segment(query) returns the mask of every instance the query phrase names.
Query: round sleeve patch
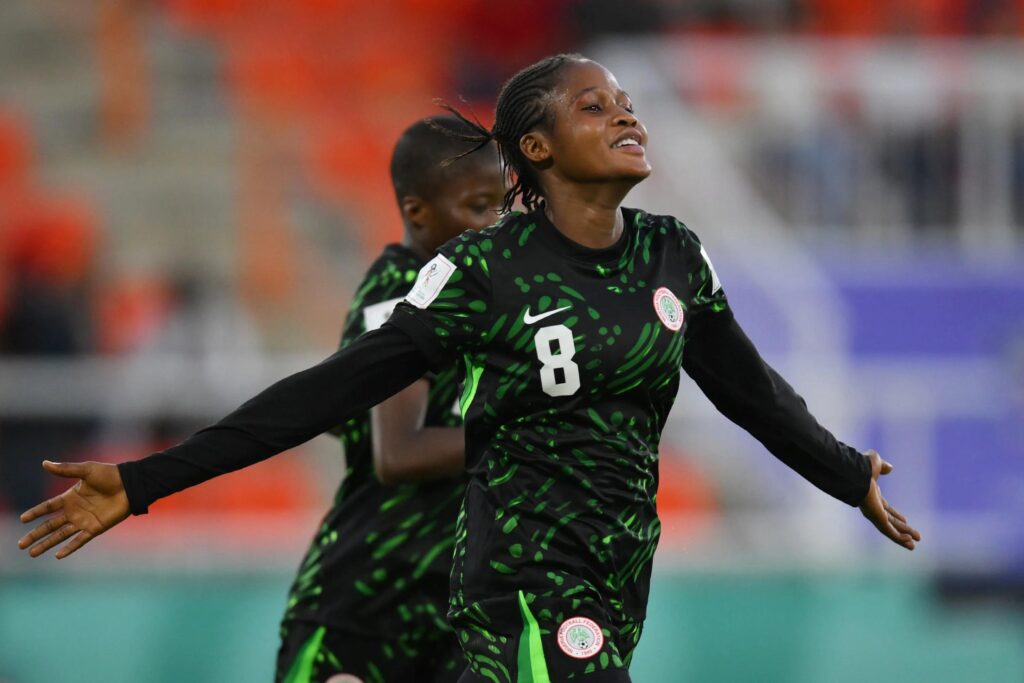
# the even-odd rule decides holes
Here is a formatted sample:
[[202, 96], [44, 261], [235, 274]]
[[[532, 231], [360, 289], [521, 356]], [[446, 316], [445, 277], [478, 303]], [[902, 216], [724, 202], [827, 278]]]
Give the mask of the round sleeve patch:
[[657, 315], [666, 328], [674, 332], [679, 331], [683, 325], [684, 317], [684, 311], [682, 306], [671, 290], [666, 287], [660, 287], [655, 291], [653, 299], [654, 308]]
[[591, 619], [577, 616], [565, 620], [558, 629], [557, 636], [558, 647], [567, 655], [577, 659], [585, 659], [593, 656], [600, 652], [604, 642], [604, 636], [599, 626]]

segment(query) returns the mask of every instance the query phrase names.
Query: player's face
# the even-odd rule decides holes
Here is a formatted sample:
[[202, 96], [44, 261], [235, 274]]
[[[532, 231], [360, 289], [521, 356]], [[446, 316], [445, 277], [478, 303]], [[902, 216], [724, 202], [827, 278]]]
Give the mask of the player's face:
[[459, 173], [453, 173], [435, 197], [430, 200], [432, 219], [426, 227], [425, 236], [430, 243], [427, 248], [432, 251], [449, 240], [467, 230], [479, 230], [496, 222], [498, 216], [497, 211], [502, 204], [505, 188], [500, 167], [495, 157], [487, 157], [488, 161], [476, 163]]
[[641, 181], [651, 173], [645, 150], [648, 138], [646, 129], [633, 112], [633, 106], [628, 94], [620, 87], [612, 73], [597, 63], [588, 61], [565, 67], [560, 86], [550, 106], [554, 117], [553, 128], [547, 138], [555, 170], [569, 180], [588, 182], [601, 181]]

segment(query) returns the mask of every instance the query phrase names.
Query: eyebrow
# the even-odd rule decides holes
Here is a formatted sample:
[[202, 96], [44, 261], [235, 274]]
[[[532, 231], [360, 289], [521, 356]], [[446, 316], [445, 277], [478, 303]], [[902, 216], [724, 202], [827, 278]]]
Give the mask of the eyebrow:
[[[589, 86], [578, 91], [573, 97], [574, 101], [583, 95], [589, 92], [600, 89], [600, 86]], [[616, 92], [616, 96], [624, 96], [629, 99], [631, 99], [630, 95], [624, 90], [620, 89]]]

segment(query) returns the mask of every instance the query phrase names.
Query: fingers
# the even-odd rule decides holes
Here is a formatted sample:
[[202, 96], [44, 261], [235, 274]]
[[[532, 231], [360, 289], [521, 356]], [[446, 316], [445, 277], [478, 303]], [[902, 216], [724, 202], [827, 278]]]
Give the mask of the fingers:
[[919, 541], [919, 534], [904, 523], [887, 514], [880, 519], [873, 520], [877, 529], [895, 543], [904, 547], [909, 550], [913, 550], [915, 546], [915, 540], [914, 536], [916, 533]]
[[883, 505], [886, 512], [893, 517], [905, 523], [907, 522], [906, 518], [894, 508], [883, 498]]
[[63, 499], [59, 495], [33, 507], [21, 514], [20, 519], [22, 523], [27, 523], [47, 514], [57, 512], [63, 508]]
[[887, 502], [881, 495], [876, 483], [873, 482], [867, 499], [861, 508], [862, 512], [880, 532], [894, 542], [910, 550], [915, 549], [915, 541], [920, 541], [920, 534], [907, 523], [904, 517], [893, 508]]
[[915, 543], [921, 540], [921, 534], [917, 530], [910, 526], [906, 518], [888, 503], [882, 495], [877, 482], [879, 476], [891, 473], [894, 469], [892, 464], [882, 459], [880, 455], [874, 450], [868, 450], [863, 453], [870, 460], [872, 471], [872, 478], [867, 496], [861, 505], [862, 512], [878, 530], [894, 542], [910, 550], [915, 549]]
[[872, 474], [872, 478], [876, 480], [879, 475], [886, 475], [893, 471], [893, 465], [881, 458], [877, 451], [873, 449], [869, 449], [863, 452], [863, 455], [868, 458], [871, 464]]
[[889, 518], [890, 524], [905, 537], [909, 537], [915, 541], [921, 541], [921, 536], [920, 532], [910, 526], [905, 517], [893, 508], [886, 501], [884, 505]]
[[56, 559], [62, 559], [75, 552], [99, 534], [84, 530], [80, 530], [72, 523], [68, 521], [65, 515], [61, 514], [41, 524], [20, 539], [17, 546], [22, 549], [30, 548], [29, 555], [34, 558], [41, 555], [71, 537], [69, 542], [56, 553]]
[[96, 535], [84, 530], [80, 532], [56, 553], [55, 557], [59, 560], [75, 552], [95, 537]]
[[900, 545], [907, 547], [908, 542], [912, 543], [912, 539], [902, 533], [896, 529], [892, 522], [892, 518], [887, 514], [883, 512], [880, 514], [872, 514], [870, 518], [876, 528], [891, 540]]
[[43, 554], [51, 548], [61, 543], [72, 536], [78, 530], [72, 523], [65, 523], [64, 525], [44, 538], [30, 549], [29, 553], [31, 557], [38, 557]]
[[41, 524], [21, 538], [18, 542], [18, 546], [21, 550], [27, 548], [40, 539], [57, 530], [68, 522], [67, 518], [63, 513]]
[[915, 541], [920, 541], [920, 533], [904, 522], [890, 518], [890, 522], [900, 535], [903, 542], [909, 539]]
[[85, 478], [88, 474], [90, 467], [90, 463], [58, 463], [44, 460], [42, 463], [43, 468], [47, 471], [58, 476], [73, 478]]

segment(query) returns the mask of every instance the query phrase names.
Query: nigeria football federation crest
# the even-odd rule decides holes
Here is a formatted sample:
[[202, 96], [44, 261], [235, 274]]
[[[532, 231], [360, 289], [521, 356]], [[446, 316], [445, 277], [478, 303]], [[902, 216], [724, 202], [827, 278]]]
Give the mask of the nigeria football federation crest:
[[593, 656], [599, 652], [603, 645], [604, 637], [600, 628], [593, 620], [583, 617], [572, 617], [562, 623], [557, 633], [557, 640], [559, 647], [566, 655], [578, 659], [585, 659]]
[[684, 310], [682, 305], [673, 293], [666, 287], [661, 287], [654, 292], [653, 302], [656, 313], [663, 324], [671, 331], [676, 332], [680, 330], [683, 324], [684, 318]]

